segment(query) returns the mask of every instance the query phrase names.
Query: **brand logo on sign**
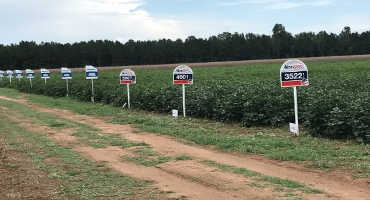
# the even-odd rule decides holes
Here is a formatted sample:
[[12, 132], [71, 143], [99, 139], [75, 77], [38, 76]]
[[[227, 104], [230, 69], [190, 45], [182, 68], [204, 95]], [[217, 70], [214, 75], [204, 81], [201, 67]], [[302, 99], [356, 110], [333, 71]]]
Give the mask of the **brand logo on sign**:
[[176, 73], [192, 73], [191, 69], [187, 68], [178, 68], [180, 69], [176, 69]]
[[305, 66], [301, 65], [284, 65], [284, 69], [292, 69], [296, 70], [300, 69], [304, 69]]

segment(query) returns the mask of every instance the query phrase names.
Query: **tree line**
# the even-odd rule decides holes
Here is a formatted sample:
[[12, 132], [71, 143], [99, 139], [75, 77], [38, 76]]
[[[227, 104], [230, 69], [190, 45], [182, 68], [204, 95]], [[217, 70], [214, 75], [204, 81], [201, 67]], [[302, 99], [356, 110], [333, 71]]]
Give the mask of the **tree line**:
[[179, 39], [175, 40], [165, 39], [146, 41], [138, 41], [130, 40], [126, 43], [122, 43], [117, 41], [101, 40], [63, 44], [54, 42], [44, 42], [37, 44], [36, 42], [22, 41], [17, 44], [5, 45], [0, 45], [0, 69], [22, 69], [26, 68], [37, 69], [43, 67], [49, 68], [72, 67], [81, 67], [88, 64], [101, 67], [106, 66], [134, 65], [149, 64], [164, 64], [190, 62], [233, 61], [241, 60], [298, 57], [307, 57], [328, 56], [370, 54], [370, 31], [360, 33], [356, 32], [351, 32], [351, 28], [347, 26], [338, 34], [330, 33], [323, 31], [318, 33], [310, 32], [304, 32], [294, 35], [286, 31], [282, 24], [276, 24], [272, 30], [272, 35], [257, 34], [251, 33], [232, 33], [226, 32], [204, 39], [191, 36], [183, 40]]

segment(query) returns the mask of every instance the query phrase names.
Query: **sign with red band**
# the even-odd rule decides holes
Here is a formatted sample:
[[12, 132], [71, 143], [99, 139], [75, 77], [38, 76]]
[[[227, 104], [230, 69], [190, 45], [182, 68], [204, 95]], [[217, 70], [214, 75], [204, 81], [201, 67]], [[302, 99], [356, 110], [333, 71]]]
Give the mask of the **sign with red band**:
[[120, 84], [136, 84], [136, 76], [135, 72], [129, 69], [125, 69], [121, 71], [120, 76]]
[[177, 67], [176, 67], [173, 73], [173, 84], [177, 85], [182, 84], [193, 84], [193, 72], [191, 68], [185, 65], [181, 65]]
[[308, 86], [309, 84], [308, 75], [308, 71], [306, 66], [302, 61], [298, 60], [287, 60], [281, 67], [280, 71], [280, 75], [281, 87], [287, 87], [304, 86]]

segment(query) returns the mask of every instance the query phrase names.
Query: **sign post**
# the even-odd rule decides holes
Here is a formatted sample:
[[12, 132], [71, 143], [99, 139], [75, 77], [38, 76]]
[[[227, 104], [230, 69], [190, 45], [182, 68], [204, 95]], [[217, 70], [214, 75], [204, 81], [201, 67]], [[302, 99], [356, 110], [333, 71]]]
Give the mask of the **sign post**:
[[66, 80], [66, 87], [67, 93], [66, 95], [68, 98], [69, 94], [69, 85], [68, 80], [71, 79], [72, 79], [72, 73], [70, 69], [66, 68], [61, 68], [61, 76], [63, 80]]
[[12, 81], [13, 73], [14, 75], [13, 71], [9, 70], [5, 71], [7, 72], [7, 77], [9, 78], [10, 84], [11, 86]]
[[280, 75], [281, 87], [293, 87], [294, 97], [294, 105], [295, 119], [295, 123], [290, 123], [290, 131], [296, 134], [296, 136], [299, 136], [299, 126], [298, 113], [297, 86], [308, 86], [309, 84], [308, 75], [308, 71], [307, 67], [302, 61], [298, 60], [287, 60], [281, 67], [280, 71]]
[[94, 79], [98, 79], [98, 72], [97, 68], [94, 67], [90, 65], [86, 65], [88, 66], [85, 66], [86, 78], [88, 80], [90, 79], [91, 80], [91, 84], [92, 92], [91, 100], [94, 104]]
[[41, 68], [40, 72], [41, 74], [41, 78], [44, 79], [44, 82], [46, 86], [47, 79], [51, 78], [50, 77], [50, 71], [46, 69], [42, 68]]
[[125, 69], [121, 71], [120, 76], [120, 84], [122, 85], [126, 85], [127, 87], [127, 101], [128, 109], [132, 108], [131, 107], [130, 100], [130, 84], [136, 84], [136, 75], [134, 71], [130, 69]]
[[173, 84], [176, 85], [182, 85], [182, 89], [183, 99], [182, 97], [183, 103], [183, 116], [186, 117], [186, 106], [185, 89], [185, 85], [189, 85], [193, 84], [193, 72], [191, 68], [185, 65], [181, 65], [177, 67], [176, 67], [173, 72]]
[[33, 79], [35, 75], [33, 71], [34, 70], [27, 69], [25, 70], [26, 76], [29, 80], [30, 82], [30, 87], [32, 90], [32, 79]]

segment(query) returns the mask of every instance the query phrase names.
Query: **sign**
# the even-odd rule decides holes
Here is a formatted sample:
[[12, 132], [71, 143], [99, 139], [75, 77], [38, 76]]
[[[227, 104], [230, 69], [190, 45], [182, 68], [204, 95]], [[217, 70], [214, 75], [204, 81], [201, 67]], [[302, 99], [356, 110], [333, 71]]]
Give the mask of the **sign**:
[[15, 70], [15, 77], [19, 79], [22, 78], [23, 78], [23, 72], [20, 70]]
[[298, 125], [294, 123], [289, 123], [290, 131], [291, 132], [297, 134], [299, 134]]
[[134, 71], [129, 69], [125, 69], [121, 71], [120, 76], [120, 84], [136, 84], [136, 76]]
[[176, 67], [174, 71], [173, 72], [173, 84], [177, 85], [182, 84], [193, 84], [193, 72], [191, 68], [185, 65], [181, 65], [177, 67]]
[[186, 111], [185, 92], [185, 85], [189, 84], [193, 84], [193, 72], [191, 68], [185, 65], [181, 65], [177, 67], [176, 67], [173, 72], [173, 84], [176, 85], [182, 85], [183, 101], [183, 116], [186, 117]]
[[66, 80], [71, 79], [72, 79], [72, 73], [70, 69], [66, 68], [61, 68], [61, 75], [62, 79], [65, 79], [63, 80], [68, 79]]
[[8, 70], [6, 71], [7, 75], [8, 78], [12, 78], [14, 73], [12, 72], [14, 71]]
[[136, 75], [134, 71], [130, 69], [125, 69], [121, 71], [120, 76], [120, 84], [125, 84], [127, 87], [127, 100], [128, 108], [130, 109], [131, 106], [130, 101], [130, 84], [136, 84]]
[[174, 118], [178, 118], [178, 110], [173, 109], [172, 111], [172, 115]]
[[0, 78], [3, 78], [5, 73], [4, 71], [0, 70]]
[[87, 65], [86, 67], [85, 65], [86, 79], [98, 79], [98, 72], [97, 68], [94, 67], [90, 65]]
[[46, 69], [42, 68], [40, 71], [41, 75], [41, 78], [44, 79], [49, 79], [50, 77], [50, 71]]
[[298, 60], [287, 60], [281, 67], [280, 71], [280, 75], [281, 87], [287, 87], [304, 86], [308, 86], [309, 84], [308, 75], [308, 71], [306, 66], [302, 61]]
[[26, 75], [26, 79], [27, 78], [31, 79], [34, 78], [35, 74], [34, 74], [33, 70], [27, 69], [25, 71]]

